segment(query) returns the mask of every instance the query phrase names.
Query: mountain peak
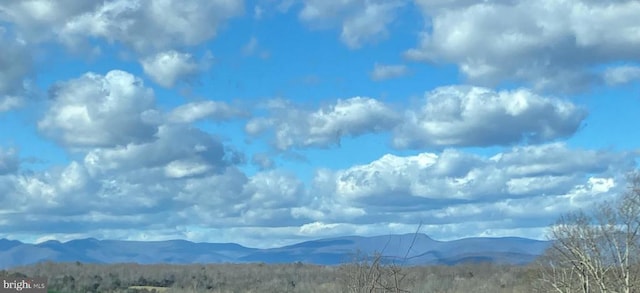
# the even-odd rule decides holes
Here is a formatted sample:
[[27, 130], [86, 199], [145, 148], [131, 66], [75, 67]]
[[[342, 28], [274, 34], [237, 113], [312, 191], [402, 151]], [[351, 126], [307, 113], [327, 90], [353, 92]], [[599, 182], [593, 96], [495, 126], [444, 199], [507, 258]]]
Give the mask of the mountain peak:
[[22, 242], [15, 240], [10, 240], [5, 238], [1, 238], [3, 239], [0, 239], [0, 250], [7, 250], [12, 248], [23, 244]]
[[52, 240], [37, 244], [27, 244], [0, 238], [0, 269], [9, 267], [27, 265], [43, 261], [76, 261], [102, 263], [130, 262], [143, 264], [164, 263], [188, 264], [193, 263], [238, 263], [249, 262], [282, 263], [302, 262], [323, 265], [335, 265], [350, 261], [357, 252], [366, 255], [382, 253], [385, 258], [412, 265], [455, 264], [470, 259], [484, 259], [497, 263], [524, 264], [532, 261], [548, 247], [549, 242], [520, 238], [470, 238], [451, 241], [437, 241], [422, 233], [406, 233], [408, 234], [370, 236], [350, 236], [319, 239], [277, 248], [264, 249], [250, 248], [234, 243], [196, 243], [185, 240], [146, 241], [99, 240], [94, 238], [78, 239], [62, 243]]

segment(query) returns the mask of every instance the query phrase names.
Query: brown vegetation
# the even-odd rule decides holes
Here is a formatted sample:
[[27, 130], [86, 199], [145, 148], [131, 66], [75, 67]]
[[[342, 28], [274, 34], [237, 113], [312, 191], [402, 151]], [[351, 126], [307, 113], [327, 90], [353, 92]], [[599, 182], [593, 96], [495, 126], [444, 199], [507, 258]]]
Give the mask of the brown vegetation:
[[640, 292], [640, 173], [636, 172], [629, 175], [629, 189], [614, 203], [607, 202], [598, 206], [594, 210], [589, 212], [579, 211], [565, 215], [550, 230], [555, 243], [547, 254], [540, 259], [541, 269], [541, 276], [538, 290], [542, 292], [557, 292], [561, 293], [578, 292], [590, 293], [621, 292], [627, 293]]
[[[276, 265], [258, 264], [173, 265], [154, 265], [120, 264], [105, 265], [76, 263], [45, 263], [4, 271], [0, 271], [0, 275], [14, 274], [18, 273], [24, 276], [48, 276], [50, 291], [69, 293], [78, 292], [150, 292], [154, 290], [165, 293], [180, 292], [307, 292], [439, 292], [443, 293], [468, 292], [531, 292], [530, 286], [536, 277], [536, 272], [531, 267], [502, 266], [486, 264], [468, 264], [452, 266], [432, 266], [406, 267], [392, 266], [378, 262], [378, 264], [361, 262], [338, 266], [320, 266], [300, 263]], [[354, 282], [359, 282], [352, 273], [363, 273], [367, 276], [359, 281], [370, 281], [362, 283], [363, 287], [354, 287]], [[399, 283], [395, 283], [395, 277], [402, 277]]]

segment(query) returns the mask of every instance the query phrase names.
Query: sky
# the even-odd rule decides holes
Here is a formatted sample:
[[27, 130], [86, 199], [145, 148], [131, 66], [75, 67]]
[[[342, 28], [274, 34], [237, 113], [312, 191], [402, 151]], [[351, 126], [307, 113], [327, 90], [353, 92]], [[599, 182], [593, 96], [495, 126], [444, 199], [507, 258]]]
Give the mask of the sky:
[[640, 141], [637, 130], [640, 113], [640, 2], [620, 0], [504, 0], [490, 1], [468, 0], [108, 0], [0, 1], [0, 237], [35, 243], [53, 239], [63, 241], [81, 238], [136, 240], [184, 239], [199, 242], [233, 242], [252, 247], [274, 247], [308, 240], [349, 235], [367, 236], [422, 232], [437, 240], [511, 236], [546, 239], [549, 227], [563, 214], [614, 199], [626, 191], [625, 174], [639, 167]]

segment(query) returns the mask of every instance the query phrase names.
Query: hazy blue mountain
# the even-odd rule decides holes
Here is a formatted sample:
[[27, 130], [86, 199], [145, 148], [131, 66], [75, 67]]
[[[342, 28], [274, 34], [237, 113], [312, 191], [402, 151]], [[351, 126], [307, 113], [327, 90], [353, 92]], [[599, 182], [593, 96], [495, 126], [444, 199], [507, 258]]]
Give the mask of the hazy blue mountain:
[[0, 239], [0, 251], [3, 251], [8, 250], [14, 247], [18, 246], [22, 244], [20, 241], [3, 239]]
[[486, 262], [512, 264], [525, 264], [531, 262], [548, 247], [549, 242], [514, 237], [500, 238], [470, 238], [451, 241], [436, 241], [423, 234], [407, 234], [367, 237], [351, 236], [314, 240], [278, 248], [264, 249], [249, 248], [233, 243], [196, 243], [183, 240], [155, 241], [129, 241], [86, 239], [81, 239], [64, 242], [54, 241], [32, 244], [0, 239], [0, 269], [31, 264], [43, 261], [65, 262], [108, 263], [131, 262], [144, 264], [159, 263], [187, 264], [194, 263], [236, 263], [249, 262], [282, 263], [298, 262], [333, 265], [352, 261], [356, 255], [363, 256], [380, 252], [386, 261], [409, 265], [454, 264], [465, 262]]

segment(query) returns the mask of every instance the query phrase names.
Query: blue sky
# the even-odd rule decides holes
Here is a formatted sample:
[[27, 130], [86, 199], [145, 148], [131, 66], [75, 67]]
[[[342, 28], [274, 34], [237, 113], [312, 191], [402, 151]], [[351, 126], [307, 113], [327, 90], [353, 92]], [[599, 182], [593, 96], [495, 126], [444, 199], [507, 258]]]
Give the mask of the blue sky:
[[161, 1], [127, 0], [91, 1], [71, 0], [55, 1], [35, 0], [0, 3], [0, 237], [32, 242], [86, 238], [144, 240], [175, 239], [216, 242], [235, 242], [252, 247], [270, 247], [323, 237], [414, 232], [422, 222], [421, 231], [439, 240], [478, 236], [518, 236], [544, 239], [548, 228], [562, 213], [590, 206], [624, 192], [624, 175], [637, 167], [640, 143], [636, 128], [640, 106], [640, 3], [633, 1], [587, 1], [349, 0]]

